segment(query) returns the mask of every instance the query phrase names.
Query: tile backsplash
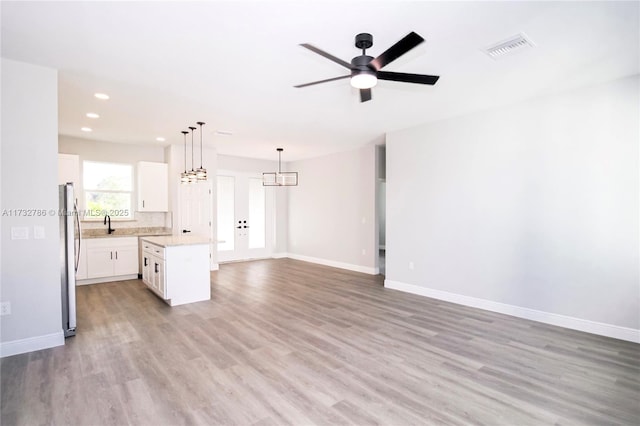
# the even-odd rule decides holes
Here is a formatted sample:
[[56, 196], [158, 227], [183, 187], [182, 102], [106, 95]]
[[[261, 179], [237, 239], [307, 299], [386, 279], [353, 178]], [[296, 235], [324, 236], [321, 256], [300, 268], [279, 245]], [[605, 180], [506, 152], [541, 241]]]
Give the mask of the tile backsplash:
[[[169, 212], [134, 212], [134, 219], [121, 221], [112, 219], [112, 227], [123, 228], [155, 228], [157, 227], [172, 228], [172, 214]], [[102, 217], [100, 220], [82, 221], [82, 225], [84, 229], [96, 229], [105, 228]]]

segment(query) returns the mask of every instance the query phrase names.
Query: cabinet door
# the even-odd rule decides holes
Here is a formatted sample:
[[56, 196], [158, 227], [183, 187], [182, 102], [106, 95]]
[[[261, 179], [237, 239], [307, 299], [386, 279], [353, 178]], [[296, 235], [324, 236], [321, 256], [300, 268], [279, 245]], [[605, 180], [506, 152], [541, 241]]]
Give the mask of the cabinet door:
[[87, 278], [97, 278], [110, 276], [114, 276], [114, 254], [112, 249], [107, 247], [87, 247]]
[[152, 285], [152, 277], [151, 272], [153, 271], [152, 266], [152, 259], [148, 252], [142, 252], [142, 278], [144, 283], [148, 285]]
[[164, 297], [165, 290], [164, 281], [164, 261], [156, 256], [152, 256], [150, 261], [152, 261], [150, 274], [151, 274], [152, 287], [160, 296]]
[[114, 253], [114, 276], [137, 274], [139, 269], [138, 266], [138, 253], [137, 246], [125, 246], [123, 247], [114, 247], [113, 251]]
[[138, 211], [157, 212], [164, 212], [168, 211], [168, 165], [164, 163], [143, 162], [139, 162], [137, 167], [138, 189]]
[[166, 297], [165, 273], [165, 263], [162, 259], [155, 257], [154, 259], [158, 266], [157, 269], [155, 287], [158, 293], [162, 298]]

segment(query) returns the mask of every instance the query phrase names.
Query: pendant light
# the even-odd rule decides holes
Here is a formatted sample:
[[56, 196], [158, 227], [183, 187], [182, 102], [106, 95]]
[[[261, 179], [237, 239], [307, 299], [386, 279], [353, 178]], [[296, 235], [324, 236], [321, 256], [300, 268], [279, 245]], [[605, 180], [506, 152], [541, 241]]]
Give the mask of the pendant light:
[[202, 162], [203, 160], [203, 147], [202, 140], [203, 136], [202, 131], [202, 126], [206, 123], [202, 122], [197, 122], [197, 123], [200, 127], [200, 158], [201, 162], [200, 166], [196, 171], [197, 180], [202, 181], [206, 181], [207, 179], [207, 170], [203, 168]]
[[189, 176], [187, 170], [186, 146], [186, 135], [189, 133], [186, 131], [182, 131], [181, 133], [183, 134], [184, 138], [184, 159], [185, 167], [184, 172], [181, 173], [181, 178], [180, 180], [182, 184], [190, 183], [189, 182]]
[[279, 156], [278, 163], [278, 172], [267, 172], [263, 173], [263, 186], [298, 186], [298, 172], [281, 172], [281, 153], [283, 152], [283, 148], [276, 148]]
[[188, 172], [188, 175], [189, 183], [196, 183], [198, 179], [196, 173], [194, 169], [194, 150], [193, 131], [197, 128], [193, 127], [188, 127], [191, 131], [192, 155], [192, 159], [191, 163], [192, 167], [191, 171]]

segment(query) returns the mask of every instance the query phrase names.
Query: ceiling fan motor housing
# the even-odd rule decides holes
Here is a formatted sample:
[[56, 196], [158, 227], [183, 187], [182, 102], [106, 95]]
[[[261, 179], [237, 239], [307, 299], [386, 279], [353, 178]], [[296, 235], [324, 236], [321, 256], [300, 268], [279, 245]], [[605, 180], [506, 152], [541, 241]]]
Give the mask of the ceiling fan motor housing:
[[359, 55], [361, 56], [354, 57], [351, 61], [352, 68], [351, 73], [352, 76], [364, 73], [367, 74], [375, 74], [375, 71], [371, 69], [368, 65], [374, 58], [370, 56], [366, 55]]

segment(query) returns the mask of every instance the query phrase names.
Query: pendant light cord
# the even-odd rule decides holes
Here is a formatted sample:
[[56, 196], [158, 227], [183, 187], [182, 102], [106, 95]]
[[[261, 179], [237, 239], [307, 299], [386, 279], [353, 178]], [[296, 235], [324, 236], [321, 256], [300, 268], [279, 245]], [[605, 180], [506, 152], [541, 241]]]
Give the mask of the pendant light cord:
[[186, 145], [186, 136], [188, 132], [186, 131], [182, 131], [184, 138], [184, 162], [185, 166], [184, 170], [185, 174], [187, 170], [187, 160], [186, 155], [187, 150]]
[[194, 152], [193, 147], [194, 149], [193, 135], [193, 131], [197, 128], [193, 127], [189, 127], [189, 129], [191, 129], [192, 148], [192, 171], [194, 171]]
[[203, 150], [202, 141], [202, 136], [203, 138], [202, 131], [202, 125], [207, 124], [203, 122], [197, 122], [197, 123], [200, 127], [200, 144], [201, 162], [200, 169], [203, 169], [203, 153], [202, 148]]

